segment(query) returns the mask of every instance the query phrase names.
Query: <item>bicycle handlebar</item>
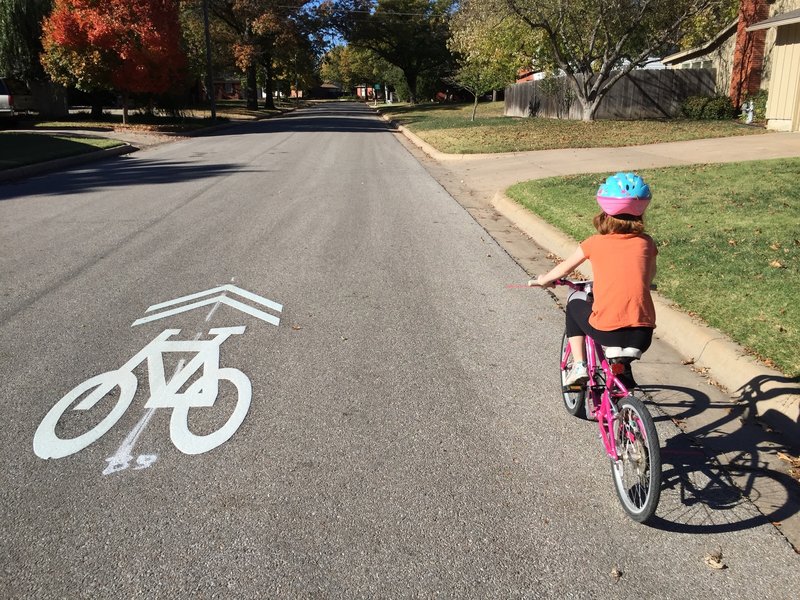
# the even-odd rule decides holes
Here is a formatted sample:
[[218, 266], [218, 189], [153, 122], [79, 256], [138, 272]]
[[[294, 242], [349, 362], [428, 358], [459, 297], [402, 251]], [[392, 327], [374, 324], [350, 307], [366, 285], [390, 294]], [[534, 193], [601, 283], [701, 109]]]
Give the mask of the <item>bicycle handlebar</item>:
[[[552, 286], [565, 286], [570, 288], [575, 291], [590, 291], [593, 285], [593, 280], [572, 280], [565, 278], [561, 278], [553, 281]], [[649, 289], [654, 291], [658, 289], [656, 283], [650, 283]]]

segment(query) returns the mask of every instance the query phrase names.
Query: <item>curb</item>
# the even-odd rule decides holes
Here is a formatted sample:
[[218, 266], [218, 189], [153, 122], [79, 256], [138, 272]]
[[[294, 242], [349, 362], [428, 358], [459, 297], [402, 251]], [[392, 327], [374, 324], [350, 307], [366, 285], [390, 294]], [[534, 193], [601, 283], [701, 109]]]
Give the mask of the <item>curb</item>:
[[[658, 336], [697, 366], [708, 369], [716, 382], [728, 389], [734, 402], [748, 402], [758, 418], [774, 429], [796, 439], [800, 438], [800, 386], [784, 375], [759, 363], [744, 353], [743, 349], [722, 333], [675, 309], [669, 300], [654, 292], [653, 297], [658, 315]], [[573, 252], [577, 242], [511, 199], [501, 192], [497, 192], [490, 203], [494, 208], [543, 248], [561, 257], [567, 256]], [[584, 264], [577, 271], [582, 275], [592, 278], [591, 266]]]
[[123, 145], [103, 150], [92, 151], [78, 155], [52, 160], [0, 171], [0, 181], [10, 181], [47, 173], [58, 170], [65, 169], [135, 152], [138, 149], [128, 143]]
[[442, 162], [463, 160], [466, 158], [474, 159], [479, 158], [485, 158], [491, 156], [487, 154], [447, 154], [439, 151], [419, 137], [407, 128], [401, 125], [376, 109], [374, 109], [381, 118], [391, 124], [394, 129], [401, 133], [413, 143], [433, 159]]

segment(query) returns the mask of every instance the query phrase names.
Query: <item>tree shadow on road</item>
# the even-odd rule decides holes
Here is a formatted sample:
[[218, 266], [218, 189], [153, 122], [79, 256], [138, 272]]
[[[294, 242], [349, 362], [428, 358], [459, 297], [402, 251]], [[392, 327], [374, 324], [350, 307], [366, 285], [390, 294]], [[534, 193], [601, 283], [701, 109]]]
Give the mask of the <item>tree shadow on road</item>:
[[707, 394], [695, 389], [673, 386], [645, 386], [643, 390], [660, 413], [653, 411], [657, 421], [671, 421], [684, 429], [662, 442], [662, 500], [651, 526], [673, 532], [706, 534], [736, 531], [780, 522], [800, 512], [800, 483], [784, 472], [776, 469], [775, 455], [780, 452], [790, 453], [795, 451], [786, 440], [772, 431], [747, 423], [748, 403], [713, 403]]
[[0, 188], [0, 201], [26, 196], [45, 195], [63, 195], [140, 185], [166, 184], [206, 179], [237, 172], [264, 172], [266, 169], [253, 169], [239, 164], [231, 163], [212, 164], [183, 161], [166, 161], [138, 158], [120, 157], [112, 158], [74, 169], [4, 184]]

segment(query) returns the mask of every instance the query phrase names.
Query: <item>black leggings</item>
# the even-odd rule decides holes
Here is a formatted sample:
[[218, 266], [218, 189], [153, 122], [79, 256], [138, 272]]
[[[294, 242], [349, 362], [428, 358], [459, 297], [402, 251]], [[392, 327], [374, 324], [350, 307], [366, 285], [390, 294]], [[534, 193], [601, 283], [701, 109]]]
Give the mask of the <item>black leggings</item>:
[[598, 330], [588, 323], [592, 310], [592, 302], [576, 298], [568, 302], [566, 312], [566, 332], [568, 337], [588, 335], [601, 345], [606, 346], [635, 347], [644, 352], [650, 347], [652, 340], [653, 328], [647, 327], [632, 327], [606, 331]]

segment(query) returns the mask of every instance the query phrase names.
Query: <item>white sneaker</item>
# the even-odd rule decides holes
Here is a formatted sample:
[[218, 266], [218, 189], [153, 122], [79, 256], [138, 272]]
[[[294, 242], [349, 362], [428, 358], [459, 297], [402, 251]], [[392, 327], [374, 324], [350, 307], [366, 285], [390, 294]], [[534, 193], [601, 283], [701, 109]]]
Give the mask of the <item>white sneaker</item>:
[[573, 364], [564, 381], [564, 385], [568, 387], [582, 384], [587, 382], [589, 378], [586, 363], [582, 362], [577, 362]]

